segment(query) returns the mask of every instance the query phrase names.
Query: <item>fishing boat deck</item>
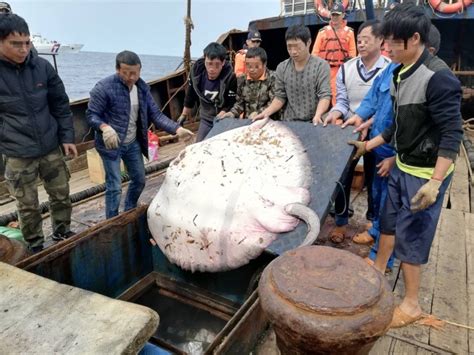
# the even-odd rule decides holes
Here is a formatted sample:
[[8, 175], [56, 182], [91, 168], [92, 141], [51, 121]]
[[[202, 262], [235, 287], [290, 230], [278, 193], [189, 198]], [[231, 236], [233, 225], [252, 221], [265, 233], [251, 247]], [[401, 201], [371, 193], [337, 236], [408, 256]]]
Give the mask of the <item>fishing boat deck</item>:
[[[466, 326], [474, 327], [474, 192], [470, 184], [468, 167], [465, 155], [461, 154], [458, 160], [452, 183], [445, 197], [444, 204], [431, 253], [429, 263], [423, 267], [422, 284], [420, 295], [423, 311], [444, 320]], [[376, 343], [370, 354], [474, 353], [474, 331], [461, 326], [445, 323], [440, 330], [423, 325], [413, 325], [397, 330], [391, 330]], [[72, 229], [78, 233], [104, 220], [104, 197], [102, 193], [74, 205], [72, 217]], [[367, 205], [366, 191], [353, 191], [352, 200], [354, 215], [351, 219], [350, 237], [363, 230], [367, 222], [364, 217]], [[334, 220], [329, 216], [323, 226], [318, 240], [320, 244], [346, 249], [363, 257], [368, 254], [368, 247], [356, 245], [348, 237], [341, 245], [335, 245], [329, 241], [328, 235], [334, 226]], [[150, 203], [164, 177], [163, 172], [157, 172], [147, 177], [147, 186], [138, 203]], [[87, 169], [71, 174], [71, 193], [83, 190], [97, 185], [89, 181]], [[399, 302], [404, 290], [403, 279], [397, 262], [391, 274], [387, 277]], [[272, 354], [276, 352], [274, 336], [270, 331], [262, 341], [256, 352], [262, 354]], [[160, 147], [160, 160], [163, 161], [177, 155], [184, 145], [179, 142]], [[14, 203], [10, 202], [0, 206], [0, 215], [15, 211]], [[40, 202], [46, 201], [48, 197], [40, 185]], [[44, 224], [45, 234], [51, 233], [49, 220]], [[53, 242], [48, 240], [47, 246]]]
[[[447, 322], [439, 328], [418, 324], [391, 330], [375, 344], [369, 354], [474, 354], [474, 330], [467, 329], [474, 326], [474, 187], [470, 185], [469, 174], [466, 157], [462, 152], [458, 159], [452, 182], [444, 198], [444, 203], [428, 263], [422, 267], [422, 283], [420, 291], [421, 306], [425, 313]], [[358, 232], [363, 231], [367, 222], [364, 217], [367, 206], [367, 196], [365, 191], [353, 192], [351, 203], [355, 213], [350, 222], [351, 226], [349, 233], [350, 238]], [[333, 219], [329, 217], [322, 228], [318, 240], [320, 244], [346, 249], [363, 257], [368, 254], [369, 248], [354, 244], [348, 237], [343, 243], [336, 245], [329, 241], [329, 234], [335, 225]], [[397, 304], [400, 303], [404, 292], [403, 276], [400, 270], [400, 265], [397, 261], [394, 268], [387, 278], [393, 289]], [[261, 355], [274, 354], [276, 345], [274, 333], [270, 330], [261, 341], [256, 353]]]

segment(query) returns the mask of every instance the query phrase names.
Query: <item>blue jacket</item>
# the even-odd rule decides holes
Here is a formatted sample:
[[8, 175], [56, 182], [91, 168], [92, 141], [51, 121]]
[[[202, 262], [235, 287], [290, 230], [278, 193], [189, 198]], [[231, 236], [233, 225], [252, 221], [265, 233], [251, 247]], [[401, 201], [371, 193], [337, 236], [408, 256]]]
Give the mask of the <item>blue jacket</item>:
[[[366, 95], [355, 113], [365, 120], [367, 120], [373, 116], [374, 118], [371, 128], [370, 138], [373, 138], [382, 133], [387, 128], [393, 125], [393, 106], [390, 91], [390, 87], [393, 71], [399, 65], [391, 62], [384, 70], [374, 81], [372, 87]], [[395, 155], [395, 151], [394, 147], [388, 144], [377, 147], [374, 151], [380, 158], [384, 159]]]
[[[121, 143], [125, 140], [129, 123], [129, 117], [131, 108], [129, 88], [116, 73], [99, 81], [95, 86], [90, 93], [90, 98], [86, 115], [88, 123], [96, 131], [95, 138], [95, 146], [98, 152], [103, 156], [110, 159], [117, 159], [120, 147], [117, 149], [106, 149], [103, 140], [100, 125], [105, 123], [111, 126], [117, 133]], [[143, 155], [148, 156], [148, 140], [147, 129], [152, 122], [156, 128], [162, 129], [171, 134], [175, 134], [179, 126], [178, 124], [170, 119], [159, 110], [150, 92], [149, 86], [140, 78], [136, 84], [138, 89], [139, 111], [139, 116], [137, 122], [137, 139], [140, 144]]]

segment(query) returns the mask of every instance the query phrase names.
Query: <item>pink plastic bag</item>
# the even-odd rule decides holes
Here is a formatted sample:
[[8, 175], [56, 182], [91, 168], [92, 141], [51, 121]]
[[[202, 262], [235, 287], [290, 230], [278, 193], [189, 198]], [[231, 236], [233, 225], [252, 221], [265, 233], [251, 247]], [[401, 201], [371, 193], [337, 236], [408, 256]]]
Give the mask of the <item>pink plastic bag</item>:
[[159, 137], [156, 134], [149, 130], [148, 133], [148, 157], [150, 162], [153, 161], [158, 160]]

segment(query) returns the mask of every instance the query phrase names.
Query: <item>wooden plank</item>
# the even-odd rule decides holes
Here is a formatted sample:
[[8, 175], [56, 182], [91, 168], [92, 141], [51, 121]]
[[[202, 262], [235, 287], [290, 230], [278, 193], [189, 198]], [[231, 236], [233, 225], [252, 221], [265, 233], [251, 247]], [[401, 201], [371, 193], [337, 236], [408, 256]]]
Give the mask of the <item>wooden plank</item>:
[[[421, 341], [406, 338], [392, 335], [389, 336], [398, 341], [399, 342], [409, 344], [417, 348], [417, 349], [416, 353], [421, 352], [419, 353], [438, 354], [448, 355], [452, 354], [452, 352], [446, 351], [443, 349], [437, 348], [425, 343], [419, 342]], [[397, 351], [394, 351], [395, 346], [395, 342], [393, 342], [392, 345], [392, 353], [397, 355]]]
[[416, 355], [424, 355], [439, 354], [436, 352], [428, 351], [428, 350], [421, 348], [417, 348], [417, 350]]
[[[474, 327], [474, 214], [469, 214], [465, 213], [466, 244], [467, 275], [468, 301], [469, 326]], [[474, 331], [469, 330], [469, 353], [474, 353]]]
[[393, 341], [392, 348], [390, 354], [401, 355], [410, 355], [417, 354], [418, 349], [420, 349], [420, 348], [412, 344], [395, 339]]
[[87, 158], [86, 154], [83, 154], [74, 159], [69, 160], [66, 162], [69, 170], [70, 175], [71, 174], [78, 171], [83, 171], [81, 170], [87, 169]]
[[452, 184], [452, 180], [450, 183], [450, 184], [446, 190], [445, 194], [444, 195], [442, 207], [444, 208], [448, 208], [449, 201], [450, 197], [450, 192]]
[[450, 209], [466, 212], [470, 212], [469, 184], [469, 178], [465, 155], [461, 153], [456, 162], [456, 167], [453, 176], [450, 191]]
[[392, 346], [393, 338], [389, 336], [384, 336], [378, 340], [372, 348], [369, 353], [371, 355], [385, 355], [390, 353]]
[[158, 313], [146, 307], [113, 299], [98, 294], [67, 285], [61, 284], [0, 262], [0, 308], [2, 313], [0, 325], [0, 354], [35, 353], [41, 354], [62, 353], [90, 354], [103, 353], [115, 354], [136, 353], [144, 346], [147, 340], [156, 330], [159, 320]]
[[[438, 259], [439, 247], [439, 241], [441, 237], [439, 229], [438, 229], [433, 242], [430, 254], [430, 258], [428, 264], [422, 266], [422, 270], [420, 290], [419, 294], [421, 307], [424, 312], [430, 314], [431, 310], [435, 284], [436, 274], [436, 267]], [[410, 326], [397, 329], [392, 329], [389, 334], [419, 341], [428, 344], [429, 340], [429, 328], [412, 325]], [[398, 302], [400, 303], [405, 291], [403, 280], [403, 272], [402, 272], [395, 288], [394, 294]]]
[[[440, 233], [438, 259], [432, 308], [432, 313], [439, 318], [462, 324], [467, 324], [468, 318], [468, 313], [467, 304], [468, 300], [466, 280], [466, 231], [464, 225], [464, 215], [461, 211], [443, 209], [438, 227]], [[468, 352], [468, 337], [467, 330], [448, 325], [446, 325], [442, 330], [430, 329], [430, 344], [436, 347], [448, 350], [455, 353], [464, 354]]]
[[277, 350], [276, 343], [271, 342], [272, 338], [270, 338], [265, 350], [261, 349], [257, 351], [259, 337], [265, 334], [265, 330], [269, 327], [269, 322], [260, 306], [260, 301], [255, 297], [256, 300], [252, 303], [247, 311], [239, 318], [237, 323], [216, 347], [211, 350], [207, 349], [206, 354], [251, 354], [255, 348], [255, 354], [271, 354], [270, 349], [274, 350], [273, 354], [275, 354]]

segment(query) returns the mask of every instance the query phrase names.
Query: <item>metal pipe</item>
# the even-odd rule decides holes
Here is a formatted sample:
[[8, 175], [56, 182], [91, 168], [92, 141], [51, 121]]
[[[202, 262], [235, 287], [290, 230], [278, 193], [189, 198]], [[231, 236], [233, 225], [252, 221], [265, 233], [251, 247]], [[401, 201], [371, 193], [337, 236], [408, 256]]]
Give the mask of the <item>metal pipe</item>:
[[[70, 195], [71, 202], [75, 203], [91, 197], [105, 191], [105, 183], [104, 183]], [[170, 162], [174, 159], [169, 159], [162, 162], [155, 164], [151, 164], [145, 167], [145, 172], [147, 175], [154, 172], [165, 169], [169, 166]], [[16, 211], [8, 214], [2, 215], [0, 217], [0, 225], [5, 226], [10, 222], [18, 220], [18, 216]], [[42, 215], [43, 214], [49, 211], [49, 202], [42, 202], [39, 207]], [[122, 183], [131, 180], [127, 172], [121, 175]]]
[[365, 5], [366, 19], [369, 20], [375, 19], [375, 14], [374, 9], [373, 0], [365, 0]]

